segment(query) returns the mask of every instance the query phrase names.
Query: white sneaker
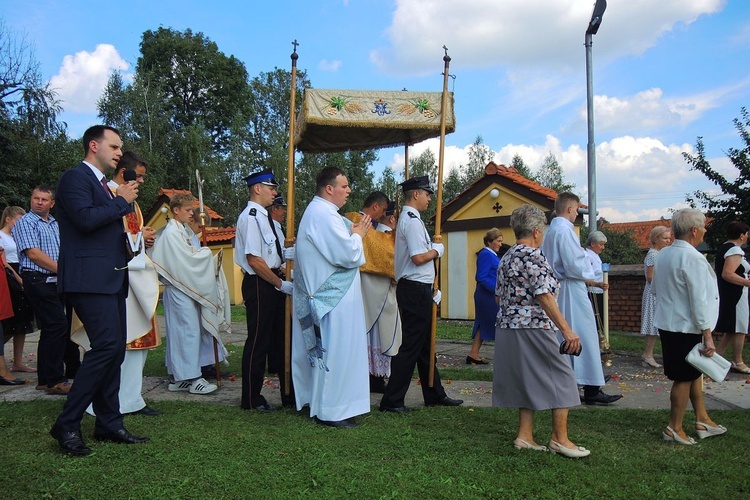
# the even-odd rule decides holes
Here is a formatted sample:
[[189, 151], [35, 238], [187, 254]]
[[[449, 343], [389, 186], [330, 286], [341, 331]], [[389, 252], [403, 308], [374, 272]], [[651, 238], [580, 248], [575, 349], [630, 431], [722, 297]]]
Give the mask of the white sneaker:
[[191, 388], [192, 382], [186, 380], [185, 381], [175, 382], [171, 382], [168, 386], [168, 390], [172, 392], [176, 392], [189, 391]]
[[210, 383], [203, 378], [198, 378], [192, 382], [189, 388], [189, 392], [192, 394], [208, 394], [213, 392], [217, 390], [218, 386], [214, 384]]

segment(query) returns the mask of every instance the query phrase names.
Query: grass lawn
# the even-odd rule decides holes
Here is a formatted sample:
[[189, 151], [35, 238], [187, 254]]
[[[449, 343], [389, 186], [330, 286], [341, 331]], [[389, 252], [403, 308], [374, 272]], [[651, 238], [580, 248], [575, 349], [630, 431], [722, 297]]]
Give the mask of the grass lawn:
[[[350, 430], [327, 429], [288, 409], [269, 415], [202, 403], [159, 403], [164, 414], [157, 418], [125, 417], [128, 430], [152, 437], [151, 443], [129, 446], [93, 441], [93, 418], [84, 418], [83, 435], [95, 452], [85, 458], [64, 457], [47, 433], [64, 400], [2, 404], [0, 408], [0, 434], [5, 460], [0, 486], [4, 498], [464, 498], [708, 498], [733, 498], [747, 491], [745, 455], [750, 443], [746, 411], [713, 412], [713, 417], [731, 430], [726, 436], [711, 438], [691, 448], [662, 442], [660, 432], [665, 420], [665, 411], [587, 409], [570, 412], [571, 438], [592, 450], [592, 456], [577, 461], [545, 453], [516, 450], [510, 445], [515, 434], [517, 414], [514, 410], [478, 408], [432, 408], [401, 415], [372, 413], [360, 419], [361, 428]], [[539, 443], [549, 440], [550, 412], [539, 412], [535, 421]]]
[[[662, 410], [614, 410], [588, 407], [570, 412], [570, 438], [593, 451], [590, 457], [577, 461], [545, 453], [515, 450], [511, 444], [518, 424], [516, 410], [468, 407], [419, 409], [406, 415], [371, 413], [359, 419], [362, 427], [348, 431], [314, 425], [306, 416], [286, 409], [267, 416], [233, 407], [192, 402], [160, 402], [161, 417], [126, 416], [127, 429], [153, 438], [148, 444], [129, 446], [93, 441], [93, 418], [85, 417], [82, 434], [95, 453], [85, 458], [63, 456], [48, 431], [64, 403], [64, 399], [0, 404], [0, 439], [3, 444], [4, 472], [0, 477], [0, 490], [5, 498], [387, 498], [680, 498], [733, 497], [747, 493], [745, 451], [750, 448], [750, 428], [745, 410], [711, 412], [714, 419], [729, 428], [729, 434], [685, 447], [660, 440], [667, 414]], [[491, 372], [467, 368], [440, 369], [445, 379], [491, 380]], [[612, 334], [612, 350], [639, 353], [643, 342], [639, 336]], [[471, 326], [441, 322], [438, 332], [441, 338], [469, 341]], [[148, 357], [145, 375], [165, 375], [163, 346]], [[536, 419], [536, 439], [543, 444], [550, 438], [550, 412], [539, 412]], [[241, 356], [242, 346], [228, 346], [235, 361]], [[684, 422], [691, 427], [693, 419], [689, 413]]]

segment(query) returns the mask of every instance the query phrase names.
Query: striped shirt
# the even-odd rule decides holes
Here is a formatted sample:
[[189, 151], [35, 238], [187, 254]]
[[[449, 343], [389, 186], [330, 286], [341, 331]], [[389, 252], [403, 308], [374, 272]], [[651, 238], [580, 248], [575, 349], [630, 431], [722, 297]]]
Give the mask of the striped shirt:
[[21, 271], [33, 271], [45, 274], [51, 274], [49, 270], [40, 267], [29, 258], [25, 250], [32, 248], [38, 248], [53, 260], [57, 262], [59, 255], [60, 241], [58, 223], [50, 214], [47, 221], [31, 211], [18, 220], [11, 230], [12, 235], [16, 242]]

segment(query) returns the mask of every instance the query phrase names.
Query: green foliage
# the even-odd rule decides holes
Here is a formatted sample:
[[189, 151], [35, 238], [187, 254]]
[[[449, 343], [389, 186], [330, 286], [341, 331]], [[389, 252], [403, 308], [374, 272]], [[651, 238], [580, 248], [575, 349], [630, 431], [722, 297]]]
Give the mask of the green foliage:
[[705, 149], [702, 137], [698, 137], [696, 144], [696, 154], [692, 155], [683, 151], [683, 156], [692, 169], [703, 174], [722, 191], [719, 195], [712, 195], [703, 191], [696, 191], [685, 200], [694, 207], [701, 207], [714, 220], [707, 226], [706, 242], [714, 248], [723, 242], [726, 238], [726, 229], [729, 223], [735, 220], [747, 221], [750, 217], [750, 159], [750, 114], [744, 106], [741, 110], [741, 118], [735, 118], [733, 122], [742, 142], [742, 148], [731, 148], [725, 153], [732, 164], [737, 170], [737, 177], [732, 182], [712, 167], [705, 156]]
[[533, 180], [543, 186], [554, 190], [559, 193], [564, 192], [572, 192], [575, 188], [575, 184], [565, 182], [563, 178], [563, 170], [553, 153], [549, 152], [545, 158], [536, 175]]
[[517, 152], [513, 157], [510, 166], [516, 169], [520, 175], [524, 176], [528, 179], [533, 179], [533, 175], [528, 167], [525, 163], [521, 156]]
[[376, 184], [376, 189], [385, 193], [389, 198], [389, 200], [394, 200], [401, 195], [401, 189], [399, 185], [400, 180], [397, 180], [394, 171], [390, 166], [386, 166]]
[[[625, 265], [642, 264], [645, 255], [643, 250], [639, 246], [631, 230], [621, 231], [614, 230], [608, 227], [608, 222], [604, 219], [597, 220], [597, 229], [607, 236], [607, 244], [605, 249], [600, 256], [602, 262], [614, 265]], [[590, 229], [585, 223], [581, 228], [580, 233], [581, 245], [585, 248]]]
[[4, 22], [0, 21], [0, 164], [4, 170], [0, 182], [0, 205], [17, 205], [27, 208], [32, 187], [41, 184], [55, 185], [60, 174], [80, 161], [81, 156], [80, 145], [68, 139], [65, 132], [65, 124], [56, 120], [61, 108], [56, 94], [49, 84], [42, 84], [37, 62], [33, 56], [33, 47], [20, 35], [8, 29]]
[[443, 199], [444, 203], [448, 203], [459, 195], [464, 190], [465, 186], [458, 169], [454, 167], [450, 171], [443, 185]]
[[415, 158], [410, 158], [409, 163], [409, 178], [414, 177], [428, 175], [431, 185], [435, 191], [432, 196], [427, 210], [421, 214], [422, 218], [427, 226], [428, 231], [432, 235], [434, 231], [434, 221], [430, 219], [436, 213], [437, 197], [437, 179], [438, 169], [437, 160], [432, 150], [428, 148]]
[[469, 147], [468, 151], [469, 161], [467, 166], [463, 169], [461, 179], [465, 188], [477, 180], [484, 176], [484, 170], [487, 164], [494, 160], [494, 153], [489, 146], [484, 144], [481, 135], [478, 135], [473, 143]]

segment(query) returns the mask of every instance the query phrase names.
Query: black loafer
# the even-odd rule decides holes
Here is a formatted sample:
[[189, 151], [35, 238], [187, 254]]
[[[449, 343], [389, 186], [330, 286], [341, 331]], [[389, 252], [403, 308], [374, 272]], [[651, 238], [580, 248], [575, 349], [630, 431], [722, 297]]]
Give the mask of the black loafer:
[[264, 413], [268, 413], [273, 412], [277, 410], [277, 408], [273, 406], [268, 403], [264, 403], [264, 404], [253, 408], [253, 410], [255, 410]]
[[26, 383], [26, 380], [18, 378], [12, 379], [7, 379], [3, 377], [0, 376], [0, 385], [22, 385]]
[[409, 412], [411, 410], [403, 406], [396, 407], [380, 406], [379, 410], [382, 412], [386, 413], [390, 412], [393, 413], [397, 413], [401, 414]]
[[139, 410], [132, 412], [127, 413], [124, 415], [134, 415], [155, 416], [160, 416], [161, 414], [162, 413], [153, 409], [148, 406], [145, 406], [145, 407]]
[[446, 395], [443, 399], [428, 403], [425, 403], [425, 406], [429, 407], [438, 406], [446, 406], [453, 407], [461, 405], [465, 401], [457, 399], [453, 399], [447, 396]]
[[118, 430], [104, 433], [95, 433], [94, 438], [101, 441], [108, 441], [121, 444], [137, 444], [149, 441], [148, 437], [134, 435], [134, 434], [129, 433], [126, 429], [122, 428]]
[[622, 398], [622, 395], [608, 395], [600, 390], [596, 395], [588, 397], [584, 395], [584, 403], [588, 405], [607, 405], [616, 401]]
[[86, 446], [81, 436], [80, 431], [61, 431], [55, 423], [50, 431], [50, 435], [57, 440], [61, 448], [61, 451], [67, 454], [78, 456], [82, 456], [90, 454], [92, 450]]
[[329, 427], [338, 428], [355, 428], [360, 427], [353, 418], [347, 419], [339, 421], [328, 421], [322, 420], [316, 417], [314, 417], [315, 422], [321, 425]]

